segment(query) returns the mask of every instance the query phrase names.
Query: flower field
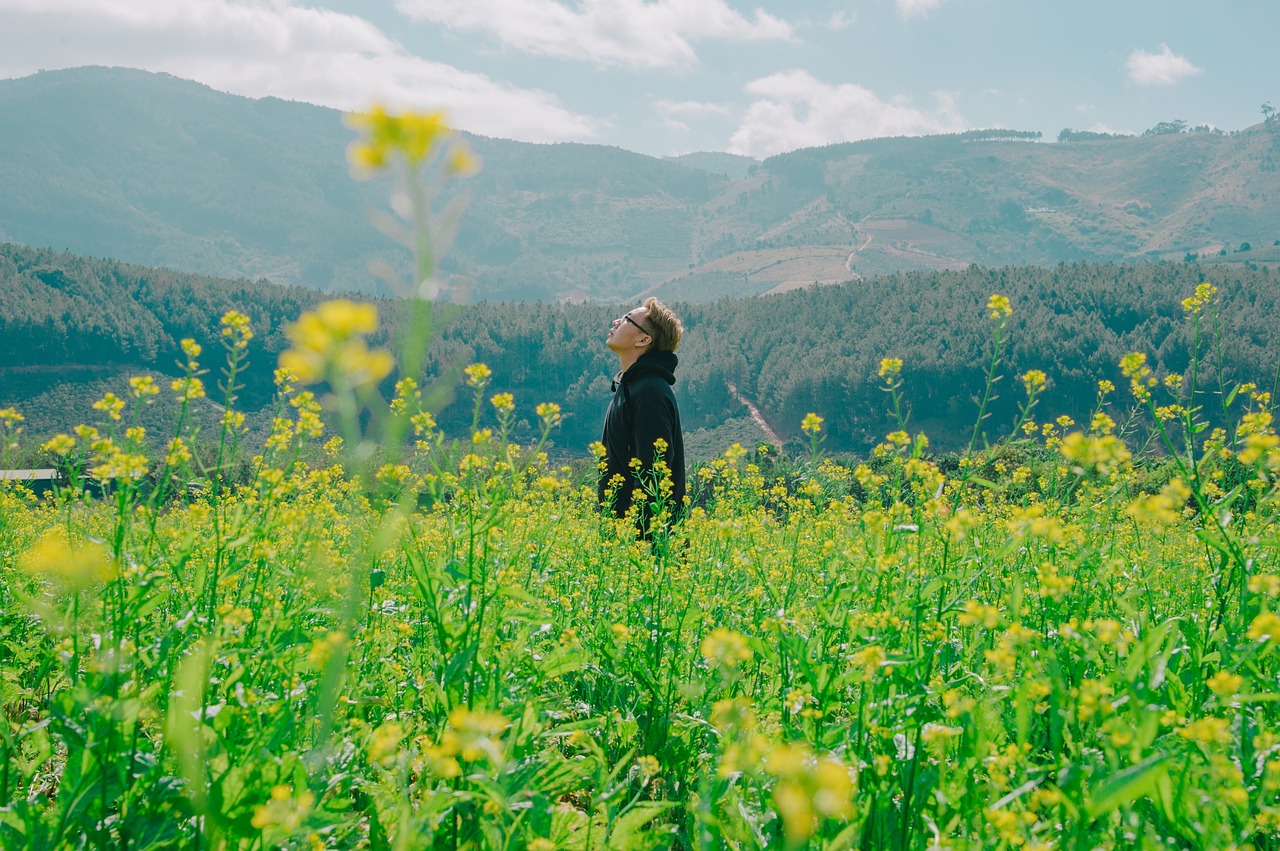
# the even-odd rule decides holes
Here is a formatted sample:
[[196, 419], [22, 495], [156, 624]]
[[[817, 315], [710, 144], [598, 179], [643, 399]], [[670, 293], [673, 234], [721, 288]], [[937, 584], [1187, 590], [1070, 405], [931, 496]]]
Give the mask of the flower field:
[[[518, 401], [490, 390], [488, 369], [474, 364], [458, 376], [475, 407], [471, 435], [440, 434], [416, 383], [403, 379], [382, 416], [368, 414], [393, 359], [363, 342], [377, 322], [371, 308], [333, 301], [293, 325], [274, 429], [240, 481], [219, 474], [243, 451], [234, 382], [252, 328], [235, 312], [224, 318], [223, 430], [212, 442], [183, 431], [187, 406], [206, 392], [201, 346], [186, 341], [186, 374], [166, 389], [146, 375], [95, 405], [98, 422], [47, 442], [71, 481], [43, 500], [14, 485], [0, 491], [0, 844], [3, 848], [472, 848], [1274, 848], [1280, 827], [1280, 739], [1276, 653], [1280, 576], [1274, 565], [1280, 448], [1264, 391], [1216, 378], [1212, 393], [1199, 386], [1200, 340], [1186, 376], [1154, 377], [1138, 353], [1121, 364], [1128, 389], [1102, 383], [1089, 423], [1033, 420], [1044, 375], [1027, 372], [1019, 440], [941, 460], [901, 424], [864, 464], [841, 464], [821, 453], [822, 418], [806, 417], [810, 456], [787, 460], [739, 447], [694, 472], [695, 498], [687, 520], [638, 541], [633, 524], [600, 516], [592, 471], [550, 465], [543, 450], [560, 414], [555, 404], [537, 406], [543, 442], [521, 446], [507, 439]], [[175, 406], [177, 430], [161, 444], [149, 441], [136, 416], [148, 404]], [[1189, 322], [1211, 328], [1214, 292], [1206, 284], [1184, 303]], [[995, 295], [987, 307], [996, 330], [989, 375], [996, 381], [1008, 302]], [[887, 357], [880, 368], [890, 408], [897, 413], [904, 364]], [[6, 447], [22, 440], [20, 412], [0, 411]], [[1164, 451], [1156, 461], [1133, 458], [1147, 433]], [[331, 391], [322, 399], [301, 383], [324, 379]]]

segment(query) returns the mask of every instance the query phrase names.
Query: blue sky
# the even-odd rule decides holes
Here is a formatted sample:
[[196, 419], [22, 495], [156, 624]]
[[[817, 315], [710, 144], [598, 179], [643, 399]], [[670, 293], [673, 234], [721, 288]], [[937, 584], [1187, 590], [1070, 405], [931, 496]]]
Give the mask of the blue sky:
[[593, 141], [660, 156], [707, 149], [761, 157], [793, 149], [864, 138], [994, 127], [1041, 131], [1051, 141], [1063, 127], [1133, 133], [1174, 118], [1234, 130], [1260, 122], [1263, 101], [1280, 106], [1279, 0], [1240, 0], [1213, 5], [1185, 0], [1038, 0], [802, 0], [749, 3], [734, 0], [275, 0], [0, 0], [0, 78], [92, 63], [164, 71], [249, 97], [272, 95], [346, 109], [363, 109], [378, 100], [394, 108], [444, 109], [457, 127], [486, 135], [534, 141]]

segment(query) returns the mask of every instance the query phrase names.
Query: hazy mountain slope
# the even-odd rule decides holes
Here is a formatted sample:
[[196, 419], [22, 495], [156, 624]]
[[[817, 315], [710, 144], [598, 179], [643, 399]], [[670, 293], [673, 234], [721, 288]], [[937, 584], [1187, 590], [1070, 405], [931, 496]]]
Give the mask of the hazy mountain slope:
[[[973, 263], [1051, 265], [1063, 261], [1207, 258], [1275, 263], [1265, 250], [1237, 256], [1241, 244], [1270, 249], [1280, 237], [1280, 120], [1230, 135], [1201, 133], [1044, 144], [1012, 131], [874, 140], [796, 151], [757, 163], [725, 154], [695, 154], [661, 160], [610, 147], [574, 144], [538, 145], [468, 136], [485, 164], [464, 186], [472, 201], [443, 264], [444, 274], [467, 299], [625, 301], [648, 292], [690, 301], [773, 292], [903, 271], [962, 269]], [[208, 274], [258, 278], [331, 290], [385, 291], [366, 270], [374, 258], [406, 266], [405, 252], [369, 224], [368, 211], [387, 202], [388, 184], [350, 179], [343, 152], [352, 136], [337, 111], [273, 99], [249, 100], [172, 77], [122, 69], [83, 68], [0, 82], [0, 239]]]

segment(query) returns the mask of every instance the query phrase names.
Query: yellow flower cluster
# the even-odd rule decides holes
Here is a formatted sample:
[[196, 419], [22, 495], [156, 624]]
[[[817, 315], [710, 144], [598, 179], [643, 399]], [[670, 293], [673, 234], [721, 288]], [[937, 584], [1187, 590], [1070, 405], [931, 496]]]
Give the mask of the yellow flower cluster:
[[384, 350], [370, 350], [363, 337], [375, 332], [378, 323], [376, 306], [342, 299], [323, 302], [315, 310], [304, 313], [297, 321], [286, 328], [286, 333], [293, 346], [280, 355], [280, 367], [305, 384], [316, 383], [327, 378], [333, 383], [356, 388], [369, 386], [388, 376], [395, 364], [390, 353]]

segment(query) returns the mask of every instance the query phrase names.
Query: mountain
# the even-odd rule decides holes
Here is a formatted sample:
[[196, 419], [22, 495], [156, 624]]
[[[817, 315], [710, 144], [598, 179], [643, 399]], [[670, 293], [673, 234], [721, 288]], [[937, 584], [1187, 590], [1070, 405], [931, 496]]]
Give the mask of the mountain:
[[[648, 293], [686, 302], [765, 293], [911, 270], [948, 270], [980, 265], [1051, 265], [1065, 261], [1189, 260], [1270, 265], [1280, 259], [1280, 120], [1231, 134], [1182, 132], [1178, 122], [1165, 122], [1152, 136], [1113, 138], [1064, 133], [1065, 142], [1042, 143], [1019, 131], [981, 131], [945, 136], [881, 139], [797, 151], [758, 162], [726, 154], [699, 153], [661, 160], [605, 146], [574, 144], [537, 145], [467, 135], [485, 167], [463, 187], [471, 202], [441, 269], [457, 291], [473, 300], [626, 301]], [[0, 82], [0, 239], [210, 275], [256, 278], [326, 290], [386, 293], [367, 269], [375, 259], [406, 269], [406, 254], [372, 225], [368, 212], [386, 205], [388, 183], [350, 179], [343, 151], [353, 137], [335, 110], [270, 98], [250, 100], [166, 75], [124, 69], [80, 68]]]

